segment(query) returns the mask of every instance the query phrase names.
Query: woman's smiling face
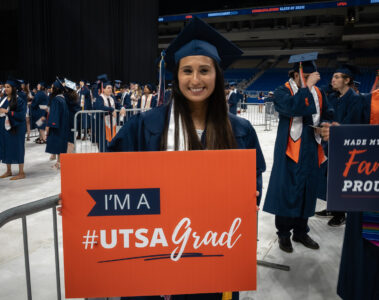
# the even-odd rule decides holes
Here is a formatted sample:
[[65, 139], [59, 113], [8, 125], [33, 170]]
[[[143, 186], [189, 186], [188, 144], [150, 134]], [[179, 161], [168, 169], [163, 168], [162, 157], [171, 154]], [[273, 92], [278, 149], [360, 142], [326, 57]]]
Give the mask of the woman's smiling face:
[[215, 88], [216, 72], [213, 60], [210, 57], [199, 55], [195, 56], [188, 56], [181, 59], [179, 63], [178, 76], [179, 88], [182, 93], [189, 101], [196, 102], [202, 102], [208, 99], [213, 92]]

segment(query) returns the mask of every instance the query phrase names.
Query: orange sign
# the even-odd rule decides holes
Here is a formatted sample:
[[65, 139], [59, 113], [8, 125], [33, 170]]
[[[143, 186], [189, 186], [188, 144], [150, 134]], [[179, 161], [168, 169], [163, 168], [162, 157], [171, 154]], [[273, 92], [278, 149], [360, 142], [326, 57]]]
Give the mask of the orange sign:
[[223, 150], [218, 151], [147, 152], [84, 154], [63, 154], [61, 163], [62, 173], [63, 233], [66, 297], [106, 297], [205, 293], [256, 289], [256, 177], [255, 150]]

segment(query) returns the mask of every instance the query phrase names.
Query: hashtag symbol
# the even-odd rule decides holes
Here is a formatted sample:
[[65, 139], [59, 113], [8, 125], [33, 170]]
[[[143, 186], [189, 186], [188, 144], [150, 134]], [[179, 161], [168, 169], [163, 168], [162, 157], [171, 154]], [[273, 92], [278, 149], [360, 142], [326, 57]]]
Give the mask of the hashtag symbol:
[[82, 242], [85, 246], [85, 248], [86, 250], [89, 244], [92, 250], [93, 249], [93, 245], [96, 244], [97, 244], [96, 238], [97, 240], [98, 236], [96, 234], [96, 230], [93, 230], [92, 236], [89, 229], [87, 232], [87, 235], [83, 236], [84, 241]]

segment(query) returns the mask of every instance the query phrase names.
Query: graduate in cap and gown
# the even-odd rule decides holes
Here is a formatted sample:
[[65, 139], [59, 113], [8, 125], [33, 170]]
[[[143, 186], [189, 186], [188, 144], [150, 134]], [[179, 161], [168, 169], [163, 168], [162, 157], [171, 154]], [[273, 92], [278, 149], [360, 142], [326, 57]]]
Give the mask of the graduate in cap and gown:
[[[262, 185], [262, 173], [266, 169], [265, 162], [256, 133], [249, 121], [238, 117], [228, 112], [224, 89], [223, 69], [227, 68], [233, 61], [241, 55], [242, 51], [207, 24], [198, 18], [194, 18], [183, 30], [167, 49], [165, 59], [168, 67], [174, 74], [172, 98], [168, 105], [162, 105], [146, 112], [135, 115], [122, 127], [110, 144], [109, 151], [171, 151], [229, 149], [256, 149], [257, 161], [256, 167], [257, 181], [257, 190], [261, 193]], [[222, 293], [187, 295], [172, 295], [171, 300], [186, 299], [239, 299], [239, 292], [226, 292]], [[136, 299], [161, 299], [159, 295], [152, 297], [136, 297]]]
[[[335, 121], [341, 124], [349, 124], [353, 122], [354, 118], [357, 118], [349, 107], [358, 101], [363, 101], [360, 95], [357, 94], [354, 90], [354, 78], [359, 72], [358, 68], [349, 64], [344, 64], [336, 69], [331, 80], [331, 85], [334, 92], [329, 93], [328, 100], [329, 104], [334, 110], [334, 121]], [[332, 217], [328, 222], [328, 226], [336, 227], [345, 224], [345, 212], [328, 212], [326, 209], [315, 213], [316, 216], [323, 217]], [[318, 198], [326, 200], [327, 170], [327, 164], [323, 164], [320, 169], [320, 177], [318, 191]], [[329, 151], [326, 143], [324, 149], [326, 153]]]
[[27, 104], [25, 99], [17, 95], [17, 90], [18, 82], [13, 79], [8, 79], [5, 85], [6, 102], [3, 98], [1, 101], [0, 115], [2, 120], [0, 123], [4, 123], [4, 129], [0, 129], [1, 139], [4, 144], [4, 149], [2, 153], [2, 162], [8, 165], [5, 173], [0, 176], [0, 178], [4, 178], [12, 176], [11, 165], [14, 164], [19, 164], [19, 171], [18, 175], [11, 177], [11, 180], [16, 180], [25, 178], [24, 167], [25, 145], [26, 121], [26, 110]]
[[66, 102], [69, 114], [69, 133], [68, 144], [67, 153], [73, 153], [74, 151], [74, 144], [75, 134], [74, 130], [75, 116], [76, 113], [81, 110], [79, 99], [79, 96], [76, 91], [76, 86], [75, 82], [73, 82], [67, 79], [64, 80], [65, 88], [64, 95]]
[[46, 121], [47, 114], [46, 110], [40, 107], [48, 107], [48, 97], [45, 91], [45, 83], [40, 81], [37, 85], [37, 92], [31, 104], [31, 120], [33, 127], [37, 128], [39, 132], [39, 136], [35, 143], [43, 144], [46, 143], [46, 133], [45, 135]]
[[60, 154], [67, 152], [70, 130], [69, 117], [69, 113], [65, 98], [64, 96], [65, 88], [62, 82], [58, 77], [53, 84], [52, 93], [49, 98], [51, 99], [47, 125], [48, 129], [48, 134], [46, 146], [46, 152], [52, 154], [58, 155], [57, 164], [56, 162], [55, 166], [58, 170], [60, 167]]
[[320, 75], [317, 71], [315, 61], [318, 53], [309, 53], [290, 57], [289, 63], [296, 63], [290, 73], [289, 81], [275, 90], [273, 102], [276, 110], [279, 114], [279, 121], [274, 151], [274, 160], [263, 210], [275, 215], [275, 223], [279, 240], [280, 249], [289, 253], [293, 251], [290, 235], [293, 229], [293, 240], [301, 243], [305, 246], [312, 249], [319, 249], [319, 245], [309, 236], [308, 218], [314, 215], [316, 203], [319, 172], [319, 166], [327, 160], [321, 144], [321, 138], [318, 131], [313, 127], [318, 127], [323, 120], [328, 120], [332, 117], [325, 94], [315, 86], [320, 79]]
[[136, 108], [147, 109], [153, 108], [157, 106], [157, 96], [154, 96], [153, 93], [153, 86], [150, 84], [145, 84], [143, 93], [144, 92], [142, 96], [139, 100]]
[[[91, 110], [93, 109], [90, 92], [89, 88], [85, 85], [86, 81], [83, 79], [79, 81], [80, 87], [78, 94], [79, 94], [80, 104], [81, 110]], [[91, 126], [91, 117], [87, 113], [83, 113], [78, 116], [77, 120], [78, 124], [77, 123], [78, 129], [78, 134], [77, 139], [80, 139], [81, 137], [82, 130], [84, 130], [83, 136], [82, 140], [86, 140], [88, 134]]]
[[230, 82], [229, 85], [229, 92], [228, 96], [229, 112], [235, 115], [237, 114], [237, 106], [238, 102], [240, 99], [239, 93], [237, 91], [235, 82]]
[[[345, 231], [337, 289], [337, 294], [344, 300], [375, 300], [379, 299], [379, 212], [348, 212], [347, 214]], [[379, 89], [375, 89], [369, 94], [357, 100], [349, 105], [348, 110], [355, 116], [351, 120], [350, 124], [368, 124], [379, 125]], [[322, 130], [322, 135], [325, 140], [329, 140], [329, 132], [330, 124], [324, 123]]]
[[100, 94], [97, 98], [95, 104], [95, 109], [104, 111], [104, 113], [97, 115], [96, 127], [97, 138], [96, 142], [98, 142], [99, 152], [107, 152], [107, 145], [113, 138], [116, 134], [117, 126], [117, 115], [116, 110], [121, 108], [121, 105], [112, 97], [113, 89], [112, 83], [105, 78], [101, 78], [104, 80], [99, 84], [102, 86], [102, 90]]

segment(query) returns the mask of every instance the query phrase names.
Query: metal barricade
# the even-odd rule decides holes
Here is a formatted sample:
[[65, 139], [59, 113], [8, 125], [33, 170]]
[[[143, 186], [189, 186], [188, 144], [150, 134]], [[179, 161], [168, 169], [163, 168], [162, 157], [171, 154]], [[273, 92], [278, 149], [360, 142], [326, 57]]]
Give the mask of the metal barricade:
[[[113, 121], [112, 113], [100, 110], [83, 110], [77, 112], [74, 117], [74, 128], [72, 134], [73, 136], [75, 153], [89, 153], [106, 152], [107, 145], [105, 125], [104, 121], [106, 117], [110, 117]], [[120, 115], [120, 110], [115, 110], [116, 114], [115, 121], [116, 119], [116, 134], [122, 126], [134, 115], [149, 110], [147, 109], [125, 109], [125, 116]]]
[[273, 102], [267, 102], [263, 104], [255, 103], [238, 103], [238, 109], [237, 109], [239, 116], [244, 118], [250, 121], [253, 126], [265, 126], [266, 131], [272, 131], [272, 126], [276, 126], [278, 123], [278, 115], [275, 110]]
[[21, 219], [22, 221], [23, 240], [24, 250], [25, 271], [27, 294], [28, 299], [31, 300], [32, 298], [32, 291], [30, 271], [29, 253], [28, 240], [27, 225], [27, 221], [26, 216], [34, 214], [48, 209], [52, 209], [53, 217], [54, 244], [55, 262], [56, 284], [57, 295], [57, 299], [61, 300], [60, 272], [59, 261], [58, 240], [57, 221], [56, 206], [58, 205], [59, 195], [53, 196], [36, 201], [12, 208], [0, 213], [0, 229], [6, 224], [14, 220]]

